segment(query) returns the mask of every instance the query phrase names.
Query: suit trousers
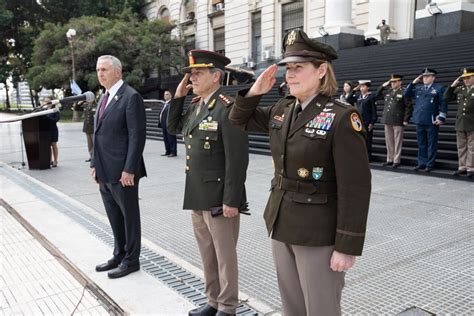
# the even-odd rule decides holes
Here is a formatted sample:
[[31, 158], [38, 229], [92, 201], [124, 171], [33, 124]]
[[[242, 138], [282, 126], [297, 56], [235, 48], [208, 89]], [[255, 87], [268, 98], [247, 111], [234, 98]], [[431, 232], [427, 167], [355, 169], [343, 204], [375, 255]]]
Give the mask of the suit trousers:
[[238, 304], [238, 267], [236, 247], [239, 233], [240, 223], [240, 214], [232, 218], [228, 218], [221, 215], [216, 217], [212, 217], [210, 211], [192, 211], [192, 217], [193, 229], [201, 255], [204, 273], [205, 283], [205, 292], [208, 300], [208, 304], [217, 309], [226, 313], [234, 314]]
[[93, 147], [93, 134], [87, 133], [86, 134], [87, 140], [88, 150], [90, 157], [89, 155], [90, 159], [92, 157]]
[[387, 162], [400, 163], [403, 139], [403, 133], [404, 127], [395, 125], [384, 125], [385, 133], [385, 137], [387, 152]]
[[141, 244], [141, 232], [140, 213], [138, 199], [138, 186], [139, 180], [135, 178], [135, 185], [123, 187], [120, 183], [100, 183], [99, 186], [101, 195], [114, 236], [114, 260], [129, 265], [139, 264], [139, 260]]
[[418, 148], [418, 165], [432, 168], [435, 163], [437, 153], [438, 139], [438, 135], [439, 127], [433, 124], [427, 125], [421, 124], [417, 124], [416, 129]]
[[302, 316], [341, 315], [341, 296], [344, 285], [345, 272], [335, 272], [330, 269], [330, 260], [335, 246], [324, 246], [318, 247], [291, 245], [272, 239], [272, 246], [273, 256], [276, 269], [279, 288], [281, 297], [283, 312], [284, 316], [291, 316], [295, 315]]
[[165, 149], [167, 154], [177, 154], [177, 139], [176, 135], [175, 135], [168, 133], [167, 129], [162, 127], [163, 139], [165, 145]]
[[459, 165], [458, 170], [465, 171], [474, 172], [474, 131], [467, 132], [461, 131], [457, 131], [456, 134], [457, 138], [458, 160]]
[[373, 133], [373, 128], [370, 132], [368, 129], [368, 125], [366, 125], [365, 128], [367, 132], [366, 139], [366, 144], [369, 161], [373, 160], [372, 159], [372, 151]]

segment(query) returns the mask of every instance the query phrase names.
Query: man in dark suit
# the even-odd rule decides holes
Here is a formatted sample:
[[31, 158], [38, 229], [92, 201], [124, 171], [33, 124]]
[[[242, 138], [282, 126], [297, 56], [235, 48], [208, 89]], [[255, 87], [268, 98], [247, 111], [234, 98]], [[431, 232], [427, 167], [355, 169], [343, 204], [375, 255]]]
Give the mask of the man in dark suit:
[[[236, 247], [239, 233], [240, 217], [238, 212], [246, 210], [245, 180], [248, 163], [248, 139], [246, 133], [230, 124], [228, 117], [233, 101], [223, 93], [220, 87], [224, 74], [224, 67], [231, 62], [227, 57], [211, 51], [193, 50], [189, 53], [190, 66], [186, 68], [187, 73], [177, 88], [174, 98], [171, 102], [168, 120], [169, 133], [183, 133], [186, 149], [186, 183], [183, 209], [193, 210], [192, 215], [193, 228], [202, 259], [205, 281], [205, 291], [208, 301], [206, 305], [188, 312], [190, 316], [234, 315], [238, 304], [238, 271]], [[191, 87], [196, 95], [187, 112], [183, 113], [184, 99]], [[191, 80], [192, 85], [187, 83]]]
[[99, 82], [107, 90], [99, 102], [95, 117], [94, 146], [93, 155], [91, 163], [92, 177], [99, 183], [100, 191], [105, 208], [114, 236], [114, 246], [113, 257], [105, 263], [96, 266], [97, 272], [112, 270], [107, 274], [111, 278], [120, 278], [140, 269], [139, 259], [141, 242], [141, 230], [138, 197], [138, 189], [139, 179], [147, 175], [142, 154], [144, 149], [146, 137], [146, 124], [145, 109], [143, 99], [137, 91], [122, 81], [122, 69], [121, 62], [115, 57], [107, 55], [98, 58], [97, 65], [97, 73]]
[[177, 140], [176, 135], [168, 133], [167, 122], [168, 115], [169, 111], [170, 100], [172, 99], [172, 95], [169, 90], [165, 90], [164, 94], [164, 98], [165, 102], [162, 109], [160, 113], [159, 121], [159, 125], [162, 129], [163, 135], [163, 139], [165, 146], [165, 153], [160, 156], [177, 157]]

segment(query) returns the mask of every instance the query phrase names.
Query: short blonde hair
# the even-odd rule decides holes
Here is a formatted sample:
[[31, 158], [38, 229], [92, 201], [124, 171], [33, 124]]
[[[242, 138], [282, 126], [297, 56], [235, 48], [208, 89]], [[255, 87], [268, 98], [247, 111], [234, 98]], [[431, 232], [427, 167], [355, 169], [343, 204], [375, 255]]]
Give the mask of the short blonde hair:
[[338, 86], [334, 70], [332, 66], [329, 62], [321, 60], [314, 60], [316, 61], [312, 61], [313, 65], [317, 68], [319, 68], [324, 62], [327, 66], [327, 71], [325, 75], [321, 80], [321, 84], [319, 92], [321, 94], [330, 97], [335, 95], [337, 91], [338, 87]]

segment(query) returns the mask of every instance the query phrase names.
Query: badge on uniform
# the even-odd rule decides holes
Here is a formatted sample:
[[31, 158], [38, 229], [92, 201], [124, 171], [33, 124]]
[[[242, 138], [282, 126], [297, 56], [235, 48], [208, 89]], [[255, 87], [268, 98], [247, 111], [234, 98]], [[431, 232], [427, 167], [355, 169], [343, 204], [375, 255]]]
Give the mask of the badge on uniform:
[[336, 113], [321, 112], [314, 118], [308, 122], [304, 127], [318, 129], [322, 130], [329, 131], [334, 120]]
[[284, 118], [284, 114], [280, 115], [282, 116], [276, 115], [274, 116], [273, 119], [274, 120], [281, 122], [283, 122]]
[[297, 170], [298, 176], [302, 178], [307, 178], [309, 175], [309, 170], [306, 170], [308, 169], [302, 167]]
[[353, 129], [358, 132], [359, 132], [362, 130], [362, 126], [363, 126], [360, 118], [358, 114], [356, 113], [352, 113], [350, 117], [351, 124]]
[[320, 180], [323, 174], [323, 168], [321, 167], [314, 167], [312, 173], [312, 175], [313, 179], [318, 180]]
[[213, 99], [208, 105], [208, 110], [211, 110], [215, 107], [216, 99]]
[[199, 125], [199, 130], [210, 131], [217, 131], [218, 129], [218, 123], [217, 121], [213, 121], [212, 122], [212, 117], [208, 117], [211, 119], [211, 121], [207, 120], [203, 120]]
[[203, 148], [207, 150], [209, 150], [211, 147], [209, 142], [207, 140], [204, 144]]

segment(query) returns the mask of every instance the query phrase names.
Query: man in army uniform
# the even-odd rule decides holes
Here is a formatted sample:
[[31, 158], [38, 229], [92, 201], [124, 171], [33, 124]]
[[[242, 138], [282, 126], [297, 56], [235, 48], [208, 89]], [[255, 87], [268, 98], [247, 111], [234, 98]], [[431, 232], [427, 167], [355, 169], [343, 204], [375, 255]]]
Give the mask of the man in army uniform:
[[89, 156], [89, 158], [84, 161], [89, 162], [90, 162], [92, 157], [93, 145], [94, 122], [95, 108], [95, 101], [92, 102], [85, 102], [83, 105], [84, 115], [83, 132], [86, 133]]
[[[376, 93], [376, 99], [381, 98], [384, 94], [384, 107], [381, 121], [384, 125], [386, 146], [387, 148], [387, 161], [382, 165], [396, 168], [400, 165], [404, 126], [408, 124], [410, 113], [410, 109], [407, 100], [403, 95], [405, 90], [402, 86], [402, 75], [392, 74], [390, 79], [379, 87]], [[391, 88], [385, 89], [391, 84]]]
[[[447, 102], [455, 100], [457, 95], [457, 101], [459, 106], [456, 117], [456, 122], [455, 126], [457, 139], [458, 157], [459, 163], [458, 170], [454, 172], [454, 175], [466, 175], [470, 178], [474, 178], [474, 68], [464, 68], [461, 76], [456, 79], [446, 91], [444, 96]], [[463, 86], [458, 86], [461, 79], [465, 82]]]
[[[418, 163], [413, 171], [423, 170], [429, 173], [434, 167], [437, 151], [437, 147], [439, 127], [445, 122], [447, 111], [447, 106], [443, 97], [445, 89], [442, 85], [434, 83], [437, 72], [431, 68], [425, 68], [420, 75], [409, 84], [404, 94], [405, 97], [415, 98], [414, 110], [412, 120], [416, 125], [417, 140], [418, 146]], [[422, 78], [424, 85], [417, 85]]]
[[[209, 303], [201, 307], [190, 311], [188, 315], [234, 315], [238, 302], [238, 272], [236, 247], [239, 231], [240, 216], [238, 212], [246, 210], [245, 180], [248, 163], [248, 141], [247, 134], [230, 124], [228, 116], [233, 100], [223, 94], [220, 87], [224, 76], [224, 67], [231, 62], [227, 57], [211, 51], [193, 50], [189, 54], [189, 67], [185, 68], [186, 74], [176, 90], [175, 96], [171, 103], [168, 119], [168, 131], [173, 134], [182, 133], [186, 148], [186, 182], [183, 208], [192, 210], [193, 228], [202, 259], [205, 281], [205, 292]], [[191, 88], [196, 95], [186, 113], [183, 114], [184, 99]]]
[[381, 37], [380, 44], [382, 45], [386, 45], [388, 41], [388, 38], [391, 32], [391, 29], [389, 25], [387, 24], [385, 19], [383, 19], [379, 25], [377, 27], [378, 30], [380, 30], [380, 39]]

